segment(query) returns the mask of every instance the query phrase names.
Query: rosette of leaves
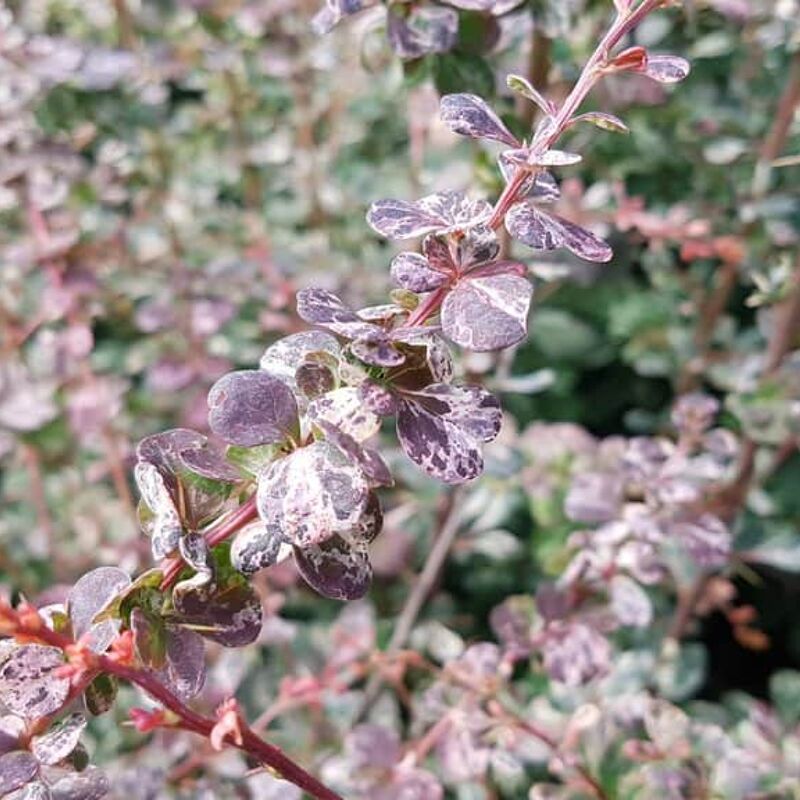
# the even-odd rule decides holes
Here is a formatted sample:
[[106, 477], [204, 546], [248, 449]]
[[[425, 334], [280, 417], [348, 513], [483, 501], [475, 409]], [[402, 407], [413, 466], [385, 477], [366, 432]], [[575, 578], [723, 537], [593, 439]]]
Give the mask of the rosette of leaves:
[[[211, 428], [223, 439], [241, 449], [273, 448], [257, 466], [258, 452], [249, 460], [257, 480], [257, 505], [261, 521], [238, 532], [229, 553], [234, 569], [247, 576], [275, 563], [281, 554], [292, 552], [301, 575], [319, 593], [337, 599], [352, 599], [365, 594], [372, 576], [367, 547], [381, 529], [382, 516], [375, 488], [392, 483], [390, 472], [378, 454], [361, 444], [378, 430], [380, 419], [362, 404], [354, 387], [340, 385], [340, 347], [329, 334], [311, 333], [289, 337], [268, 348], [261, 362], [263, 370], [230, 373], [213, 386], [209, 398]], [[351, 330], [339, 319], [343, 312], [330, 322], [340, 330]], [[353, 323], [381, 330], [378, 326], [363, 322]], [[304, 415], [299, 414], [298, 399], [304, 408]], [[238, 455], [248, 462], [245, 452]]]
[[200, 530], [220, 513], [237, 483], [242, 482], [242, 475], [205, 436], [187, 429], [175, 429], [145, 438], [138, 446], [135, 478], [142, 497], [139, 507], [139, 516], [142, 529], [150, 538], [154, 558], [161, 559], [176, 553], [183, 535]]
[[[298, 311], [306, 321], [325, 327], [345, 339], [351, 339], [347, 349], [350, 355], [361, 358], [365, 350], [352, 346], [362, 341], [356, 337], [367, 336], [399, 355], [371, 359], [383, 361], [382, 365], [366, 362], [367, 369], [351, 371], [358, 388], [338, 389], [343, 398], [354, 398], [358, 415], [369, 414], [377, 421], [380, 416], [396, 415], [398, 440], [408, 457], [428, 474], [448, 483], [461, 483], [477, 477], [483, 470], [481, 444], [494, 440], [500, 429], [501, 413], [498, 401], [492, 394], [478, 386], [459, 386], [451, 384], [453, 370], [450, 352], [432, 327], [406, 327], [388, 328], [366, 323], [330, 292], [309, 288], [298, 295]], [[344, 422], [349, 416], [336, 410], [340, 402], [336, 391], [317, 399], [309, 410], [310, 417], [325, 409], [326, 419], [352, 436]]]
[[[481, 16], [481, 27], [488, 27], [493, 35], [487, 37], [486, 46], [493, 44], [497, 37], [496, 24], [491, 26], [492, 18], [508, 13], [521, 4], [521, 0], [447, 0], [443, 4], [429, 2], [421, 3], [391, 2], [387, 4], [386, 30], [389, 42], [393, 50], [401, 59], [412, 60], [433, 54], [449, 52], [457, 46], [459, 38], [459, 11], [470, 12]], [[376, 0], [328, 0], [312, 21], [313, 28], [319, 34], [327, 34], [344, 19], [377, 5]]]
[[88, 766], [88, 755], [79, 740], [86, 725], [84, 714], [74, 713], [66, 716], [43, 733], [31, 736], [26, 719], [11, 714], [0, 717], [0, 795], [11, 800], [98, 800], [106, 795], [110, 788], [108, 778], [98, 769]]

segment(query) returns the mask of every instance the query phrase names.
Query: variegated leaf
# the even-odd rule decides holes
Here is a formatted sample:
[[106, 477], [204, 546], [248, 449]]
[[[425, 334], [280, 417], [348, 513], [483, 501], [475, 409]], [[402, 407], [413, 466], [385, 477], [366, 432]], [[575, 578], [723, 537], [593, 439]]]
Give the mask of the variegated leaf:
[[234, 538], [231, 549], [231, 561], [235, 569], [246, 575], [253, 574], [276, 563], [280, 549], [283, 543], [282, 535], [276, 531], [276, 525], [268, 526], [260, 520], [240, 530]]
[[339, 297], [328, 291], [317, 288], [307, 288], [297, 293], [297, 313], [307, 323], [323, 327], [342, 337], [350, 339], [367, 335], [381, 328], [363, 320], [351, 309], [344, 304]]
[[31, 753], [23, 751], [16, 751], [0, 756], [0, 796], [5, 796], [25, 785], [37, 774], [39, 767], [37, 760]]
[[372, 569], [365, 547], [353, 547], [344, 539], [339, 536], [335, 536], [320, 544], [302, 547], [294, 546], [295, 561], [301, 575], [312, 588], [323, 596], [339, 600], [355, 600], [364, 596], [368, 590], [372, 579]]
[[260, 360], [260, 369], [280, 379], [285, 383], [296, 393], [298, 389], [296, 375], [298, 368], [305, 362], [308, 355], [312, 353], [327, 353], [337, 359], [341, 348], [336, 339], [331, 335], [323, 331], [306, 331], [287, 336], [280, 339], [266, 349]]
[[456, 42], [458, 30], [458, 14], [454, 9], [438, 6], [414, 6], [406, 16], [393, 5], [388, 9], [387, 27], [390, 44], [399, 57], [403, 59], [415, 59], [433, 53], [447, 52], [452, 49]]
[[63, 653], [57, 648], [35, 644], [27, 644], [15, 648], [0, 668], [0, 702], [11, 712], [27, 719], [36, 719], [52, 713], [59, 709], [67, 697], [70, 683], [68, 679], [54, 677], [54, 671], [64, 665]]
[[298, 429], [298, 407], [292, 391], [279, 379], [261, 370], [243, 370], [229, 373], [218, 380], [212, 387], [208, 395], [209, 425], [212, 431], [226, 442], [247, 447], [280, 442], [292, 436]]
[[358, 442], [363, 442], [375, 435], [380, 428], [380, 418], [364, 404], [357, 387], [343, 387], [318, 398], [310, 403], [307, 412], [307, 419], [314, 424], [321, 420], [334, 426], [350, 436]]
[[481, 443], [491, 441], [499, 432], [502, 416], [497, 399], [484, 389], [474, 386], [454, 386], [447, 384], [433, 384], [416, 392], [402, 393], [397, 419], [397, 433], [406, 455], [428, 474], [447, 483], [455, 484], [474, 479], [484, 470]]
[[512, 237], [537, 250], [551, 250], [561, 247], [567, 248], [577, 256], [593, 262], [608, 262], [613, 256], [613, 252], [608, 244], [590, 231], [560, 217], [539, 211], [529, 202], [524, 202], [513, 205], [506, 217], [505, 224]]
[[452, 131], [460, 135], [482, 139], [489, 139], [501, 142], [513, 147], [518, 147], [519, 143], [516, 138], [507, 128], [496, 113], [492, 110], [484, 100], [473, 94], [447, 94], [440, 99], [440, 118]]
[[51, 766], [55, 765], [69, 756], [78, 744], [81, 735], [87, 723], [86, 719], [83, 714], [75, 713], [69, 715], [42, 735], [32, 737], [31, 750], [40, 763]]
[[689, 74], [691, 70], [691, 65], [686, 59], [672, 55], [651, 55], [649, 53], [643, 70], [646, 75], [657, 82], [667, 84], [677, 83], [685, 79]]
[[466, 278], [460, 281], [447, 296], [442, 306], [441, 317], [444, 334], [455, 343], [467, 349], [480, 352], [502, 349], [513, 345], [523, 340], [527, 333], [527, 320], [533, 289], [528, 279], [510, 274], [501, 274], [484, 277]]
[[419, 253], [405, 252], [396, 255], [391, 264], [391, 276], [395, 283], [404, 288], [416, 293], [425, 293], [440, 287], [447, 281], [448, 277], [446, 273], [432, 268], [427, 258]]

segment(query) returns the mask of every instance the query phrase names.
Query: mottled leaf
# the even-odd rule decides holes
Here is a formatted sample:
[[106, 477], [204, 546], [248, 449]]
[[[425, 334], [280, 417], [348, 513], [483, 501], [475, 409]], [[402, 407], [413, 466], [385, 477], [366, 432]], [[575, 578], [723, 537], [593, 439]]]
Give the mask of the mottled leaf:
[[340, 600], [354, 600], [364, 596], [368, 590], [372, 577], [372, 570], [365, 547], [352, 547], [343, 537], [333, 536], [319, 545], [311, 545], [303, 547], [294, 546], [295, 561], [301, 575], [312, 588], [323, 596]]
[[0, 702], [11, 712], [27, 719], [36, 719], [47, 715], [59, 709], [67, 697], [69, 689], [69, 680], [55, 677], [53, 673], [64, 664], [63, 653], [57, 648], [35, 644], [29, 644], [16, 647], [0, 668]]
[[353, 310], [349, 308], [334, 294], [326, 290], [315, 288], [307, 288], [297, 293], [297, 313], [307, 323], [324, 327], [336, 334], [349, 339], [362, 336], [366, 336], [380, 328], [361, 319]]
[[359, 401], [363, 403], [364, 407], [377, 416], [390, 416], [397, 412], [397, 400], [394, 394], [387, 388], [371, 381], [366, 381], [358, 387], [358, 395]]
[[116, 636], [119, 629], [119, 622], [110, 619], [97, 623], [92, 623], [95, 617], [132, 583], [127, 573], [117, 567], [99, 567], [82, 576], [71, 589], [67, 601], [67, 609], [72, 625], [73, 634], [77, 639], [89, 633], [89, 646], [95, 652], [104, 652]]
[[32, 738], [31, 747], [33, 753], [40, 763], [52, 766], [57, 764], [69, 756], [78, 744], [81, 735], [87, 723], [86, 719], [83, 714], [73, 712], [45, 733]]
[[375, 435], [380, 428], [380, 419], [363, 401], [358, 389], [354, 387], [343, 387], [316, 399], [309, 404], [307, 412], [307, 419], [313, 424], [324, 421], [334, 426], [360, 443]]
[[608, 244], [590, 231], [555, 215], [546, 214], [538, 210], [528, 201], [513, 205], [506, 217], [505, 224], [511, 236], [536, 250], [553, 250], [560, 247], [567, 248], [577, 256], [593, 262], [608, 262], [613, 256], [613, 252]]
[[323, 420], [317, 423], [328, 441], [335, 445], [345, 456], [358, 465], [373, 487], [378, 486], [391, 486], [394, 482], [388, 467], [378, 451], [366, 448], [342, 430]]
[[404, 252], [397, 255], [393, 260], [391, 266], [391, 276], [395, 283], [412, 292], [421, 293], [432, 291], [446, 283], [448, 278], [447, 274], [431, 267], [427, 258], [419, 253]]
[[205, 645], [202, 637], [193, 631], [177, 626], [168, 626], [166, 642], [165, 665], [160, 671], [161, 678], [182, 700], [188, 700], [196, 696], [203, 688], [206, 677]]
[[399, 57], [405, 59], [416, 59], [428, 54], [446, 52], [452, 49], [456, 42], [458, 30], [458, 14], [454, 9], [437, 6], [414, 6], [407, 14], [395, 4], [388, 8], [387, 27], [390, 44]]
[[283, 337], [268, 347], [262, 356], [260, 362], [260, 369], [280, 379], [294, 391], [298, 391], [296, 376], [298, 368], [307, 360], [307, 356], [313, 353], [327, 353], [337, 359], [340, 349], [338, 342], [333, 336], [323, 331], [307, 331]]
[[352, 463], [339, 449], [327, 442], [316, 442], [280, 460], [260, 477], [258, 487], [258, 505], [263, 518], [270, 529], [278, 528], [282, 539], [302, 547], [323, 542], [335, 534], [352, 528], [362, 515], [368, 498], [369, 485], [360, 468]]
[[108, 779], [102, 771], [92, 766], [80, 773], [72, 774], [59, 780], [51, 786], [52, 800], [100, 800], [106, 797], [111, 787]]
[[181, 461], [190, 471], [204, 478], [214, 481], [219, 481], [229, 483], [234, 483], [242, 480], [241, 474], [225, 457], [221, 451], [206, 440], [203, 445], [180, 451]]
[[254, 641], [260, 633], [262, 621], [262, 608], [260, 600], [254, 589], [241, 578], [236, 581], [211, 593], [205, 592], [186, 592], [180, 595], [173, 593], [173, 599], [177, 613], [176, 624], [192, 629], [203, 636], [227, 647], [241, 647]]
[[611, 647], [606, 638], [594, 629], [583, 623], [566, 623], [558, 622], [549, 624], [542, 650], [544, 666], [552, 680], [574, 687], [578, 686], [607, 673], [611, 666]]
[[351, 353], [361, 361], [372, 366], [385, 367], [394, 367], [404, 363], [405, 357], [393, 345], [388, 335], [379, 329], [352, 341], [350, 347]]
[[243, 370], [226, 374], [213, 385], [208, 395], [209, 417], [209, 426], [214, 433], [227, 442], [246, 447], [280, 442], [292, 436], [298, 429], [298, 410], [294, 395], [284, 382], [262, 370]]
[[141, 607], [135, 607], [130, 614], [130, 629], [133, 635], [134, 650], [138, 659], [146, 666], [152, 669], [159, 669], [164, 665], [165, 659], [167, 634], [165, 624], [161, 618], [146, 612]]
[[401, 395], [397, 421], [397, 431], [400, 442], [407, 455], [428, 474], [447, 483], [460, 483], [476, 478], [484, 470], [480, 443], [491, 441], [500, 432], [501, 412], [497, 399], [479, 386], [454, 386], [446, 384], [433, 384], [414, 393], [406, 392]]
[[460, 281], [446, 297], [441, 310], [441, 319], [444, 334], [452, 341], [465, 348], [476, 351], [490, 351], [509, 347], [523, 340], [527, 333], [527, 319], [533, 290], [529, 280], [515, 275], [502, 274], [484, 277], [468, 277]]
[[139, 461], [134, 467], [134, 476], [145, 506], [144, 510], [140, 503], [139, 517], [142, 528], [151, 539], [151, 548], [155, 559], [162, 559], [175, 551], [183, 531], [183, 526], [167, 481], [159, 468], [154, 464], [147, 461]]
[[440, 116], [442, 120], [451, 130], [457, 134], [474, 138], [489, 139], [505, 143], [512, 147], [518, 147], [519, 143], [516, 138], [507, 128], [496, 113], [492, 110], [484, 100], [474, 94], [451, 94], [440, 98]]
[[540, 154], [531, 154], [528, 159], [529, 163], [539, 166], [552, 167], [559, 167], [573, 165], [582, 161], [582, 157], [578, 154], [557, 150], [548, 150]]
[[19, 788], [28, 782], [37, 774], [39, 767], [37, 760], [30, 752], [16, 751], [0, 756], [0, 796], [3, 796]]
[[299, 390], [307, 399], [313, 399], [335, 389], [337, 385], [336, 376], [330, 367], [320, 363], [309, 362], [300, 365], [296, 371], [295, 378]]
[[646, 627], [652, 622], [653, 610], [649, 597], [642, 587], [628, 576], [618, 574], [613, 577], [610, 584], [610, 600], [611, 610], [622, 625], [628, 625], [638, 627]]
[[393, 239], [404, 239], [413, 238], [434, 232], [443, 233], [462, 231], [487, 220], [491, 214], [491, 206], [484, 200], [471, 201], [463, 192], [447, 191], [433, 194], [414, 202], [395, 200], [382, 200], [372, 204], [367, 214], [367, 221], [374, 230], [385, 237]]
[[276, 562], [283, 540], [281, 535], [276, 535], [273, 527], [267, 527], [261, 520], [244, 528], [236, 534], [231, 547], [231, 561], [236, 570], [246, 575], [250, 575], [272, 565]]
[[25, 733], [26, 725], [24, 720], [18, 716], [9, 714], [0, 717], [0, 755], [20, 748], [20, 737]]

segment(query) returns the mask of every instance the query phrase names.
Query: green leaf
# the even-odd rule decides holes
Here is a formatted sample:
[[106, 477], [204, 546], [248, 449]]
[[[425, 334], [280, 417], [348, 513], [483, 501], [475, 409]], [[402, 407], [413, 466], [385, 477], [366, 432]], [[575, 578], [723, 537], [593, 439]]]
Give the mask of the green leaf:
[[111, 708], [116, 697], [118, 687], [118, 683], [115, 677], [107, 674], [101, 674], [94, 679], [85, 690], [84, 697], [87, 709], [92, 715], [97, 716], [104, 714]]
[[463, 92], [475, 94], [483, 98], [491, 98], [494, 94], [494, 74], [487, 62], [481, 56], [459, 53], [436, 54], [433, 58], [433, 66], [434, 82], [438, 92], [443, 95]]

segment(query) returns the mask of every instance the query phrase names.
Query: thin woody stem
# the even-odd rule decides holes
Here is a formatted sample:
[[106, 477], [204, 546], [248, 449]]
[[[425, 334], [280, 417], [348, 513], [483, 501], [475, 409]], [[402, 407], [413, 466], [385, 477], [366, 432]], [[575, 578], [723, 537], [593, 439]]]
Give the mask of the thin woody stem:
[[[189, 707], [158, 680], [154, 673], [127, 665], [105, 655], [87, 654], [88, 675], [84, 674], [76, 685], [80, 688], [85, 688], [87, 677], [102, 673], [110, 674], [142, 689], [158, 701], [177, 718], [177, 722], [166, 726], [179, 728], [209, 738], [217, 724], [215, 719], [201, 715]], [[258, 737], [247, 725], [241, 722], [241, 742], [230, 740], [230, 744], [276, 772], [317, 800], [343, 800], [340, 795], [328, 788], [294, 761], [281, 750]], [[37, 641], [57, 648], [64, 652], [76, 644], [72, 639], [47, 627], [34, 610], [27, 610], [23, 615], [4, 604], [0, 608], [0, 630], [24, 642]], [[65, 705], [76, 697], [76, 689], [69, 693]]]

